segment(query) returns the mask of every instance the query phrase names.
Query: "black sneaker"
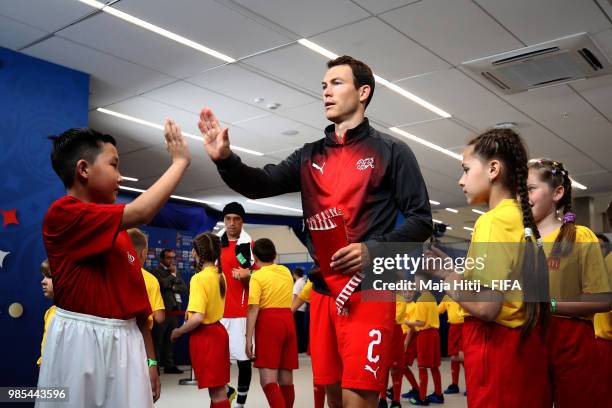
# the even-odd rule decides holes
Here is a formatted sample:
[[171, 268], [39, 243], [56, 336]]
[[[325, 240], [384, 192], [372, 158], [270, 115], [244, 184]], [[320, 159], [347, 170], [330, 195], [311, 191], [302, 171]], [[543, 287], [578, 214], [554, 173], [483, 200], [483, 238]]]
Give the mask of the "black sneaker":
[[388, 399], [392, 400], [393, 396], [393, 388], [392, 386], [388, 388], [386, 392], [386, 395]]
[[409, 392], [402, 394], [401, 395], [402, 398], [410, 399], [413, 398], [418, 398], [419, 394], [419, 390], [414, 388], [409, 391]]
[[422, 400], [417, 396], [417, 397], [410, 398], [410, 400], [409, 400], [412, 405], [423, 406], [428, 406], [429, 404], [430, 403], [426, 400], [428, 399]]
[[450, 384], [444, 392], [444, 394], [456, 394], [460, 392], [457, 384]]
[[237, 390], [230, 385], [228, 383], [227, 388], [227, 398], [230, 403], [234, 400], [237, 395]]
[[426, 397], [426, 401], [430, 403], [441, 404], [445, 403], [444, 402], [444, 395], [442, 394], [438, 394], [432, 393]]
[[388, 408], [387, 400], [383, 398], [380, 398], [378, 404], [378, 408]]
[[178, 367], [174, 366], [175, 367], [168, 367], [164, 368], [164, 373], [167, 374], [182, 374], [184, 370], [180, 370]]
[[396, 401], [392, 401], [390, 407], [388, 408], [401, 408], [401, 406], [400, 402]]

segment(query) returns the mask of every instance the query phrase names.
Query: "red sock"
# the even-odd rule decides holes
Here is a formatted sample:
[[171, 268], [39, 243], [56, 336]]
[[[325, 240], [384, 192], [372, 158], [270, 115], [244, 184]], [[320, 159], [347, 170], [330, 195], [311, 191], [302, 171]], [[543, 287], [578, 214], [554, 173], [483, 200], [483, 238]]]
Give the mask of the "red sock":
[[414, 376], [409, 367], [405, 367], [404, 371], [404, 375], [409, 382], [413, 390], [414, 389], [418, 389], [419, 387]]
[[441, 376], [440, 371], [438, 367], [434, 368], [431, 368], [431, 371], [434, 384], [434, 390], [435, 394], [439, 395], [442, 394], [441, 381]]
[[263, 388], [264, 393], [271, 408], [285, 408], [285, 403], [284, 398], [278, 383], [268, 383]]
[[451, 360], [451, 365], [452, 383], [458, 385], [459, 381], [460, 365], [461, 365], [459, 361]]
[[419, 377], [420, 381], [419, 388], [419, 396], [421, 400], [425, 400], [428, 384], [428, 375], [427, 368], [419, 367]]
[[325, 400], [325, 389], [323, 385], [321, 385], [313, 384], [314, 390], [314, 408], [324, 408]]
[[403, 378], [402, 374], [402, 370], [398, 369], [393, 371], [392, 371], [391, 375], [392, 379], [393, 389], [393, 401], [400, 401], [401, 390], [402, 378]]
[[221, 401], [215, 403], [211, 402], [211, 408], [230, 408], [230, 404], [228, 399]]
[[280, 388], [284, 398], [286, 408], [293, 408], [295, 397], [295, 391], [294, 386], [295, 385], [292, 384], [288, 385], [281, 385]]
[[386, 399], [386, 394], [388, 383], [389, 373], [388, 370], [383, 381], [384, 386], [381, 390], [379, 394], [379, 398], [382, 399]]

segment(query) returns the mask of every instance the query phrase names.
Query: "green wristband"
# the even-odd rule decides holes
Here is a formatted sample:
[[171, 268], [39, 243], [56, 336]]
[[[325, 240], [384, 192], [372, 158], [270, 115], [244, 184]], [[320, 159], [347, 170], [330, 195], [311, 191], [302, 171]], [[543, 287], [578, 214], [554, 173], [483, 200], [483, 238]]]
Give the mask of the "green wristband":
[[158, 364], [156, 360], [148, 358], [147, 361], [148, 367], [157, 366]]
[[557, 302], [555, 298], [551, 298], [550, 302], [551, 306], [551, 312], [552, 314], [556, 313], [557, 307]]

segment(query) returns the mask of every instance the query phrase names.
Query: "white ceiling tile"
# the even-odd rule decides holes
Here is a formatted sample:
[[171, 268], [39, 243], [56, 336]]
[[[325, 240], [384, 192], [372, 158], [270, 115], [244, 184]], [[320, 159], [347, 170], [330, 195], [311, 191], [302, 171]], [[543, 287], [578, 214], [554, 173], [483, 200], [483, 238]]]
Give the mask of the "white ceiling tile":
[[[114, 118], [96, 111], [89, 111], [89, 122], [88, 126], [97, 130], [103, 133], [112, 135], [117, 141], [118, 149], [120, 155], [152, 146], [163, 142], [163, 137], [160, 131], [131, 122]], [[129, 173], [125, 175], [131, 176]]]
[[235, 0], [240, 4], [252, 11], [301, 36], [306, 37], [367, 17], [369, 14], [353, 3], [348, 0], [311, 0], [306, 2], [298, 0], [270, 0], [266, 1], [254, 0]]
[[0, 15], [0, 46], [11, 49], [16, 50], [46, 35], [46, 32], [28, 25], [19, 22], [10, 18]]
[[321, 81], [326, 71], [327, 58], [299, 44], [294, 44], [289, 46], [247, 59], [244, 63], [251, 65], [279, 78], [299, 87], [310, 91], [318, 95], [322, 95]]
[[2, 0], [0, 3], [0, 14], [22, 22], [47, 32], [52, 32], [90, 13], [94, 9], [75, 0], [55, 0], [51, 1], [47, 0]]
[[[570, 154], [558, 156], [554, 157], [554, 159], [564, 164], [564, 166], [568, 171], [571, 177], [578, 177], [582, 174], [600, 173], [602, 171], [602, 167], [593, 162], [593, 159], [583, 154], [576, 153], [574, 154]], [[609, 150], [612, 151], [612, 148]]]
[[349, 55], [364, 62], [370, 66], [375, 73], [390, 81], [396, 80], [433, 71], [446, 69], [450, 66], [442, 60], [389, 26], [377, 18], [371, 18], [338, 28], [314, 37], [312, 41], [339, 55]]
[[169, 82], [173, 79], [162, 74], [120, 59], [57, 37], [53, 37], [23, 51], [26, 54], [88, 73], [105, 83], [137, 93], [143, 92]]
[[319, 100], [309, 104], [279, 112], [279, 115], [310, 126], [318, 130], [322, 138], [324, 129], [332, 123], [325, 116], [323, 101]]
[[[612, 190], [612, 171], [603, 172], [603, 171], [598, 173], [588, 174], [589, 175], [584, 174], [576, 177], [576, 180], [589, 188], [585, 191], [576, 189], [573, 190], [577, 196], [582, 195], [589, 195], [596, 192], [607, 192], [609, 195]], [[612, 151], [608, 151], [608, 159]], [[608, 196], [608, 200], [611, 198]]]
[[394, 126], [438, 118], [438, 115], [416, 104], [402, 96], [384, 87], [380, 86], [375, 88], [374, 95], [365, 115], [390, 126]]
[[163, 0], [123, 0], [115, 6], [119, 9], [176, 33], [236, 59], [284, 44], [291, 40], [251, 19], [236, 12], [212, 0], [182, 0], [178, 2], [174, 2]]
[[373, 14], [379, 14], [387, 11], [393, 9], [413, 3], [420, 1], [421, 0], [352, 0]]
[[449, 119], [441, 119], [402, 127], [400, 128], [407, 132], [448, 149], [457, 148], [462, 148], [466, 145], [470, 138], [476, 136], [473, 132], [468, 130]]
[[516, 0], [512, 1], [502, 0], [477, 0], [477, 2], [502, 24], [527, 45], [531, 45], [569, 35], [582, 32], [597, 32], [611, 27], [610, 22], [593, 1], [559, 0]]
[[96, 77], [90, 77], [89, 90], [89, 108], [92, 109], [99, 107], [103, 107], [123, 100], [135, 95], [135, 92], [103, 82]]
[[512, 36], [471, 1], [467, 0], [428, 0], [409, 5], [379, 16], [416, 41], [454, 64], [522, 47], [521, 43]]
[[220, 94], [180, 81], [154, 90], [143, 95], [144, 97], [188, 111], [199, 115], [202, 108], [209, 107], [213, 110], [219, 120], [230, 123], [264, 115], [268, 113], [265, 110], [253, 107], [244, 103], [234, 100]]
[[[285, 118], [274, 115], [267, 116], [239, 123], [240, 128], [245, 130], [254, 141], [264, 138], [270, 142], [266, 147], [264, 153], [277, 151], [292, 147], [299, 147], [308, 142], [312, 142], [322, 138], [324, 134], [319, 130]], [[290, 137], [281, 133], [288, 130], [295, 130], [299, 133]]]
[[277, 112], [283, 111], [287, 109], [309, 103], [315, 100], [312, 96], [293, 89], [278, 82], [267, 78], [234, 64], [229, 64], [203, 73], [190, 78], [187, 82], [193, 83], [202, 87], [250, 104], [254, 104], [256, 98], [264, 98], [260, 104], [263, 108], [272, 103], [280, 103], [281, 105]]
[[204, 70], [224, 63], [223, 61], [170, 40], [110, 15], [104, 12], [96, 16], [61, 31], [58, 36], [69, 39], [78, 43], [155, 70], [177, 78], [188, 77]]
[[397, 85], [413, 93], [444, 110], [454, 116], [462, 117], [463, 113], [481, 109], [504, 106], [504, 102], [491, 92], [457, 69], [450, 69], [448, 70], [434, 72], [416, 77], [397, 82]]
[[575, 82], [571, 85], [575, 89], [587, 100], [592, 104], [612, 122], [612, 75], [608, 75], [581, 81]]

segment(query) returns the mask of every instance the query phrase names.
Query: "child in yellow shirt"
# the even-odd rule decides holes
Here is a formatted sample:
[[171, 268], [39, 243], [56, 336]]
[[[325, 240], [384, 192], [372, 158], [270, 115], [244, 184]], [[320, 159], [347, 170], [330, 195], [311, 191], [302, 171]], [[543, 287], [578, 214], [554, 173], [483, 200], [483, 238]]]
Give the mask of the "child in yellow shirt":
[[[50, 270], [49, 263], [46, 258], [41, 264], [40, 271], [43, 276], [41, 283], [42, 288], [44, 297], [48, 299], [53, 300], [54, 293], [53, 290], [53, 283]], [[42, 355], [44, 348], [45, 341], [47, 328], [48, 328], [51, 320], [55, 313], [56, 307], [57, 306], [53, 305], [45, 311], [44, 320], [44, 326], [42, 339], [41, 344], [41, 355], [37, 361], [37, 365], [40, 366], [42, 362]]]

